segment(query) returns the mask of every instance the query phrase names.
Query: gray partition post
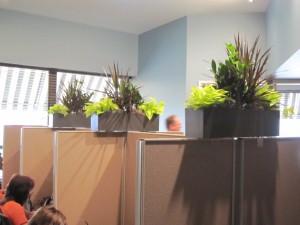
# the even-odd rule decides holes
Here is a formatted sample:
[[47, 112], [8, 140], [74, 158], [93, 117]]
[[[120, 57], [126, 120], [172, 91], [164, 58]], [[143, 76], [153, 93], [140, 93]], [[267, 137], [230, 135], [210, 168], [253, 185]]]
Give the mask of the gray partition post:
[[143, 217], [142, 214], [142, 194], [141, 196], [142, 188], [142, 169], [143, 153], [145, 146], [145, 142], [143, 141], [137, 141], [137, 147], [136, 152], [137, 150], [137, 155], [136, 174], [136, 182], [135, 207], [135, 225], [141, 225], [142, 223], [141, 218]]
[[234, 159], [234, 163], [233, 167], [234, 171], [233, 174], [234, 178], [233, 187], [234, 187], [233, 194], [234, 192], [232, 219], [233, 217], [233, 225], [242, 225], [242, 209], [241, 211], [243, 200], [243, 182], [244, 162], [244, 142], [240, 139], [235, 139], [235, 144], [233, 145]]

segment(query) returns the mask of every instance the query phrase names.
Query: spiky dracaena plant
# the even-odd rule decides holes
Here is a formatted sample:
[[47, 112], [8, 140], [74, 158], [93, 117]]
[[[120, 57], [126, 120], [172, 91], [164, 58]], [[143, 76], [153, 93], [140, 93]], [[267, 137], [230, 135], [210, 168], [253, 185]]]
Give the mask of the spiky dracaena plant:
[[104, 90], [104, 94], [109, 98], [113, 99], [113, 102], [118, 105], [119, 109], [125, 111], [129, 111], [137, 109], [139, 105], [143, 103], [143, 99], [139, 91], [139, 87], [138, 87], [132, 83], [129, 77], [128, 72], [128, 71], [124, 74], [121, 73], [119, 69], [118, 64], [114, 63], [112, 67], [109, 67], [109, 71], [111, 75], [111, 80], [107, 80], [107, 85]]
[[[259, 39], [259, 35], [255, 40], [252, 46], [250, 48], [247, 42], [238, 35], [234, 39], [234, 44], [226, 44], [226, 49], [228, 57], [224, 63], [220, 62], [217, 67], [216, 61], [212, 60], [212, 71], [215, 77], [216, 87], [228, 91], [228, 96], [235, 101], [227, 103], [233, 107], [242, 108], [267, 108], [274, 109], [278, 107], [280, 96], [276, 91], [272, 89], [270, 85], [266, 88], [262, 89], [263, 86], [267, 85], [270, 79], [270, 76], [266, 75], [268, 61], [270, 53], [270, 48], [263, 52], [260, 48], [257, 47]], [[273, 93], [275, 95], [271, 98], [266, 98], [266, 94], [270, 97]], [[274, 104], [274, 98], [278, 101]]]
[[72, 81], [67, 85], [62, 84], [61, 82], [60, 89], [62, 91], [62, 95], [60, 99], [61, 103], [68, 108], [68, 113], [77, 113], [84, 110], [85, 104], [89, 102], [93, 94], [93, 92], [91, 93], [87, 93], [83, 91], [83, 87], [84, 81], [82, 80], [75, 79]]

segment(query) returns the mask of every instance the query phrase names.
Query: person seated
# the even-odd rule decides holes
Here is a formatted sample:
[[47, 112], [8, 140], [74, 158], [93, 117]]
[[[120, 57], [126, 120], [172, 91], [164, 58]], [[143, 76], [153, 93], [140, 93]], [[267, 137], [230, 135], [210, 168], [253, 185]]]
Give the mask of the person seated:
[[167, 117], [166, 122], [166, 126], [168, 131], [173, 131], [174, 133], [174, 131], [178, 132], [181, 131], [182, 125], [181, 121], [179, 117], [175, 115], [170, 115], [172, 116]]
[[4, 197], [0, 201], [0, 207], [2, 214], [6, 216], [9, 220], [11, 225], [27, 225], [29, 219], [33, 213], [25, 211], [24, 207], [23, 207], [29, 198], [31, 192], [34, 187], [35, 183], [34, 183], [33, 179], [27, 176], [16, 174], [11, 177], [7, 186]]
[[45, 207], [40, 207], [35, 213], [30, 220], [29, 219], [28, 225], [67, 225], [66, 217], [63, 214], [63, 213], [54, 207], [52, 206], [43, 206]]

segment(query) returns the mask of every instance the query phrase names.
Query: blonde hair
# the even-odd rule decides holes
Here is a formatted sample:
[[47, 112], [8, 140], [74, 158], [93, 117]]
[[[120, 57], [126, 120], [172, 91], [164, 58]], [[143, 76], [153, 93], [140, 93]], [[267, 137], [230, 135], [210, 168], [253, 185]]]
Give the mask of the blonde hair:
[[46, 207], [42, 207], [32, 216], [33, 217], [29, 220], [28, 225], [67, 225], [66, 218], [61, 211], [58, 210], [54, 207], [44, 206]]

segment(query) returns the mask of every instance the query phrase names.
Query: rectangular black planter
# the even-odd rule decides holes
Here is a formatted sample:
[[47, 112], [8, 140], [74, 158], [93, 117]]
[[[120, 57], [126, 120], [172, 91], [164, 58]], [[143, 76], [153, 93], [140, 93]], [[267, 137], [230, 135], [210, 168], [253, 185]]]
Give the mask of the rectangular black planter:
[[91, 130], [94, 131], [144, 131], [142, 132], [151, 131], [159, 131], [159, 115], [154, 115], [150, 121], [143, 113], [133, 111], [131, 112], [115, 111], [113, 112], [109, 112], [99, 115], [95, 114], [91, 116]]
[[81, 113], [75, 114], [77, 113], [71, 113], [65, 116], [61, 114], [57, 113], [58, 114], [50, 114], [49, 117], [49, 127], [59, 127], [64, 128], [64, 127], [68, 128], [81, 127], [86, 128], [90, 128], [90, 117], [87, 118], [85, 114]]
[[210, 108], [194, 110], [192, 109], [186, 109], [185, 113], [186, 129], [186, 136], [192, 138], [212, 138], [235, 137], [249, 137], [272, 136], [279, 136], [279, 126], [280, 112], [277, 110], [262, 110], [248, 109], [244, 110], [231, 108], [215, 108]]

